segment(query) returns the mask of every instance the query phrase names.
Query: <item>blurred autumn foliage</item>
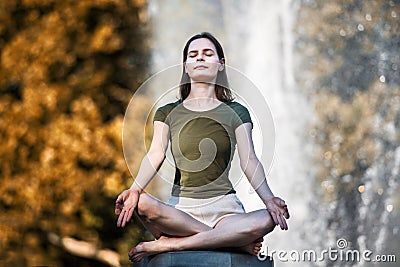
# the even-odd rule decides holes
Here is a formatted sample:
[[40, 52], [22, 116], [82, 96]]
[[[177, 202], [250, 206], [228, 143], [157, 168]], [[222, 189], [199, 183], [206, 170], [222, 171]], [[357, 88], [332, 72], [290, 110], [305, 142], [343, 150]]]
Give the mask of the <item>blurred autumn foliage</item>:
[[[0, 1], [0, 191], [0, 266], [119, 266], [119, 255], [125, 259], [129, 248], [143, 234], [140, 226], [132, 226], [125, 230], [118, 230], [115, 225], [114, 202], [117, 194], [131, 184], [132, 180], [125, 163], [121, 145], [121, 137], [124, 111], [134, 91], [144, 79], [147, 71], [148, 49], [146, 41], [146, 23], [145, 2], [140, 0], [22, 0], [18, 1]], [[141, 160], [144, 148], [138, 148], [137, 160]]]
[[[318, 215], [317, 231], [329, 228], [332, 232], [324, 234], [335, 239], [346, 238], [354, 248], [367, 247], [375, 251], [399, 252], [400, 187], [400, 61], [399, 49], [400, 37], [400, 2], [383, 0], [369, 1], [345, 0], [334, 1], [312, 0], [302, 0], [298, 16], [298, 25], [296, 29], [298, 37], [297, 51], [301, 57], [298, 76], [301, 86], [309, 90], [308, 94], [314, 105], [314, 124], [309, 133], [315, 148], [313, 155], [316, 181], [316, 199], [312, 208]], [[321, 218], [327, 218], [325, 226], [320, 224]], [[325, 245], [328, 237], [321, 237]]]

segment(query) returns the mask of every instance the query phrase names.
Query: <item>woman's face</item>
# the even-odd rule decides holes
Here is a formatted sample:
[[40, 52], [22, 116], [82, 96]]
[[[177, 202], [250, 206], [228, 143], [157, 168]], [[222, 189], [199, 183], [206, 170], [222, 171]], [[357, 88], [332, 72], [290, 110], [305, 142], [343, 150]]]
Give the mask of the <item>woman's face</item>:
[[197, 82], [215, 82], [218, 72], [219, 71], [223, 70], [223, 62], [218, 57], [215, 46], [209, 39], [205, 38], [201, 38], [192, 41], [189, 46], [188, 51], [186, 58], [185, 69], [192, 81]]

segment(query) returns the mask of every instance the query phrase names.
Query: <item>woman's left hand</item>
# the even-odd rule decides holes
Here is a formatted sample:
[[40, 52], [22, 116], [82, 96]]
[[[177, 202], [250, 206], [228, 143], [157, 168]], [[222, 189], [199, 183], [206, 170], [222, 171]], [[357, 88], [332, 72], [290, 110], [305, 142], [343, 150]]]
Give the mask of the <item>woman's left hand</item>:
[[290, 215], [286, 204], [285, 205], [285, 201], [278, 197], [273, 197], [264, 201], [265, 204], [267, 209], [272, 217], [276, 225], [280, 224], [279, 225], [282, 230], [287, 230], [288, 226], [285, 219], [289, 219]]

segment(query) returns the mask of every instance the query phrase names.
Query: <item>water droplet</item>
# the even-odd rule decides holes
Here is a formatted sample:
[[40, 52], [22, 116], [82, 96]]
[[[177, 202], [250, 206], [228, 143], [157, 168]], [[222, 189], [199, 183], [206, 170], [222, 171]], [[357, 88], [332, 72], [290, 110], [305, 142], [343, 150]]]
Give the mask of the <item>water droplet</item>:
[[346, 36], [346, 31], [343, 29], [341, 29], [339, 33], [341, 36]]
[[364, 26], [362, 24], [358, 24], [357, 28], [358, 28], [359, 31], [364, 31]]
[[397, 13], [394, 11], [392, 11], [391, 14], [392, 17], [395, 18], [397, 17]]
[[351, 182], [352, 178], [352, 176], [348, 174], [342, 177], [342, 181], [345, 183], [347, 183]]
[[382, 195], [384, 191], [383, 188], [379, 188], [377, 191], [378, 194], [381, 195]]
[[379, 78], [379, 80], [383, 83], [385, 83], [386, 79], [384, 75], [381, 75]]
[[386, 209], [389, 213], [393, 211], [393, 205], [392, 204], [388, 204], [386, 207]]
[[327, 159], [331, 159], [332, 155], [332, 152], [330, 151], [328, 151], [324, 153], [324, 157]]
[[388, 183], [389, 187], [393, 187], [397, 186], [397, 182], [393, 179], [391, 179], [391, 181], [390, 179]]
[[361, 194], [362, 193], [365, 191], [365, 186], [364, 185], [360, 185], [358, 188], [358, 190]]
[[365, 17], [365, 18], [367, 21], [371, 21], [372, 20], [372, 16], [370, 14], [366, 14]]

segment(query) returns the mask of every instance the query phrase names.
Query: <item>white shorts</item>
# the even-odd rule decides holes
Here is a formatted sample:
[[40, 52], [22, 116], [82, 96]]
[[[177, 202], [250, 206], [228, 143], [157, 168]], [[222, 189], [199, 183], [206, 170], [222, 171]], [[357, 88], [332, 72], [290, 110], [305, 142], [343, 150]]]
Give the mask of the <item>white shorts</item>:
[[221, 219], [232, 215], [245, 213], [245, 209], [235, 193], [225, 195], [203, 199], [199, 199], [184, 197], [179, 197], [171, 196], [167, 204], [180, 210], [190, 215], [197, 220], [211, 227], [215, 227], [215, 226]]

